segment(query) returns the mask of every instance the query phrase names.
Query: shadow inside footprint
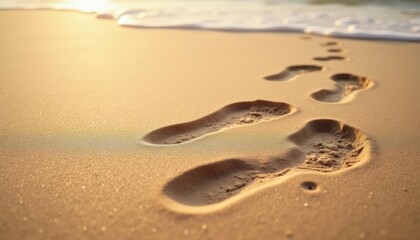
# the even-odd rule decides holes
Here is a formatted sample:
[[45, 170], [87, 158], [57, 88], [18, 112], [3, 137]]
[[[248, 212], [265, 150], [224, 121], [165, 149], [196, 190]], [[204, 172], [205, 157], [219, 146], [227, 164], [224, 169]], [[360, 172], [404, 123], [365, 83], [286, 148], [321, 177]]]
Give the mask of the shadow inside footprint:
[[213, 204], [221, 202], [238, 194], [243, 191], [255, 188], [286, 174], [291, 168], [302, 163], [304, 155], [299, 149], [296, 148], [289, 151], [284, 155], [272, 158], [265, 162], [253, 161], [248, 161], [236, 159], [230, 159], [197, 167], [184, 173], [167, 183], [164, 187], [163, 192], [170, 198], [179, 203], [191, 206], [199, 206]]
[[305, 152], [306, 156], [304, 164], [298, 166], [299, 169], [312, 170], [324, 172], [331, 172], [350, 167], [364, 160], [369, 160], [371, 149], [370, 141], [366, 135], [356, 128], [335, 120], [327, 119], [320, 119], [311, 121], [305, 125], [306, 126], [288, 138]]
[[318, 57], [313, 57], [314, 60], [319, 61], [339, 61], [346, 60], [346, 57], [341, 56], [337, 56], [333, 55], [335, 56]]
[[320, 66], [316, 65], [294, 65], [286, 68], [286, 69], [279, 73], [273, 75], [267, 76], [263, 79], [273, 81], [285, 81], [290, 79], [296, 76], [301, 74], [319, 71], [323, 70], [324, 68]]
[[316, 100], [323, 102], [328, 102], [330, 103], [339, 102], [358, 91], [366, 89], [373, 85], [373, 81], [365, 77], [361, 77], [356, 75], [345, 73], [341, 73], [339, 74], [335, 74], [330, 78], [337, 83], [337, 90], [329, 90], [323, 89], [318, 91], [311, 94], [311, 97]]
[[227, 128], [255, 123], [274, 119], [290, 113], [296, 108], [286, 103], [266, 101], [264, 100], [257, 100], [250, 102], [240, 102], [228, 105], [213, 113], [197, 120], [193, 121], [169, 126], [158, 129], [151, 132], [144, 137], [144, 141], [154, 144], [179, 144], [216, 131]]

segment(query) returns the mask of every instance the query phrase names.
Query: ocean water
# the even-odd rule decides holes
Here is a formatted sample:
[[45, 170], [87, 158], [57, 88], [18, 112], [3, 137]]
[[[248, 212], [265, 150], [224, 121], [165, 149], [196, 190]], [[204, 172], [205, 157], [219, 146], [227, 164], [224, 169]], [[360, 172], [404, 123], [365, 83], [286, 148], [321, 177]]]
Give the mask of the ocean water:
[[179, 0], [175, 1], [131, 0], [43, 0], [1, 0], [0, 9], [41, 9], [72, 10], [96, 14], [97, 18], [106, 18], [111, 19], [121, 26], [148, 28], [175, 28], [204, 29], [231, 31], [264, 31], [277, 32], [288, 31], [337, 37], [369, 39], [399, 40], [420, 41], [420, 0], [364, 0], [254, 0], [225, 0], [221, 1], [203, 0]]

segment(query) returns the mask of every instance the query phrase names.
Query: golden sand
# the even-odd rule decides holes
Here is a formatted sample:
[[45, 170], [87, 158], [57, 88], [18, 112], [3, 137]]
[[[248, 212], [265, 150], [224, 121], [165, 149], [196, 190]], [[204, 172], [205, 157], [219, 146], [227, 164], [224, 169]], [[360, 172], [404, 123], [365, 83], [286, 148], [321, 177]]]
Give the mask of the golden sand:
[[420, 176], [419, 153], [420, 138], [419, 77], [420, 47], [419, 43], [336, 39], [280, 33], [239, 33], [204, 31], [121, 28], [109, 21], [78, 13], [43, 11], [1, 11], [0, 16], [1, 37], [0, 52], [0, 171], [0, 239], [348, 239], [417, 239], [420, 235]]

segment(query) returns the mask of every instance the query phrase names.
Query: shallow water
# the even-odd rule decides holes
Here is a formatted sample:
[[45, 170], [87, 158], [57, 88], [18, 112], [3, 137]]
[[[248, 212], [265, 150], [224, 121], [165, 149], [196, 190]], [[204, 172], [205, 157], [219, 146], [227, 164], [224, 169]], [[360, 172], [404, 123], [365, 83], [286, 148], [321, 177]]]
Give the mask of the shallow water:
[[194, 1], [183, 0], [177, 1], [160, 1], [94, 0], [90, 1], [82, 0], [66, 0], [46, 1], [26, 0], [6, 1], [0, 2], [0, 8], [7, 9], [45, 9], [72, 10], [96, 13], [98, 17], [114, 19], [120, 26], [156, 28], [160, 27], [244, 31], [290, 31], [329, 36], [371, 39], [383, 39], [420, 41], [420, 0], [414, 0], [399, 1], [393, 0], [372, 0], [368, 1], [354, 0], [300, 0], [296, 1], [274, 0], [260, 1], [262, 0], [236, 1], [229, 0], [219, 1], [212, 1], [208, 0]]

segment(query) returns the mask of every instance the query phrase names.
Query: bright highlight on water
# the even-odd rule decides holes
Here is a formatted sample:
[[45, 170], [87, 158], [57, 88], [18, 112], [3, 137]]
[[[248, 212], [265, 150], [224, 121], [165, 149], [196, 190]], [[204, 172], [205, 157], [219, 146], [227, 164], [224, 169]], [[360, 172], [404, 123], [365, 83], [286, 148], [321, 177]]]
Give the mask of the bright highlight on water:
[[368, 4], [364, 1], [285, 1], [281, 0], [271, 1], [246, 1], [242, 2], [232, 1], [168, 1], [164, 2], [148, 1], [121, 1], [115, 2], [104, 0], [83, 1], [79, 0], [34, 2], [29, 0], [24, 1], [5, 1], [0, 3], [0, 8], [7, 9], [43, 9], [72, 10], [92, 13], [96, 13], [99, 18], [107, 18], [114, 19], [120, 26], [155, 28], [181, 28], [204, 29], [232, 31], [271, 31], [275, 32], [288, 31], [328, 36], [370, 39], [401, 40], [420, 41], [420, 1], [372, 1]]

